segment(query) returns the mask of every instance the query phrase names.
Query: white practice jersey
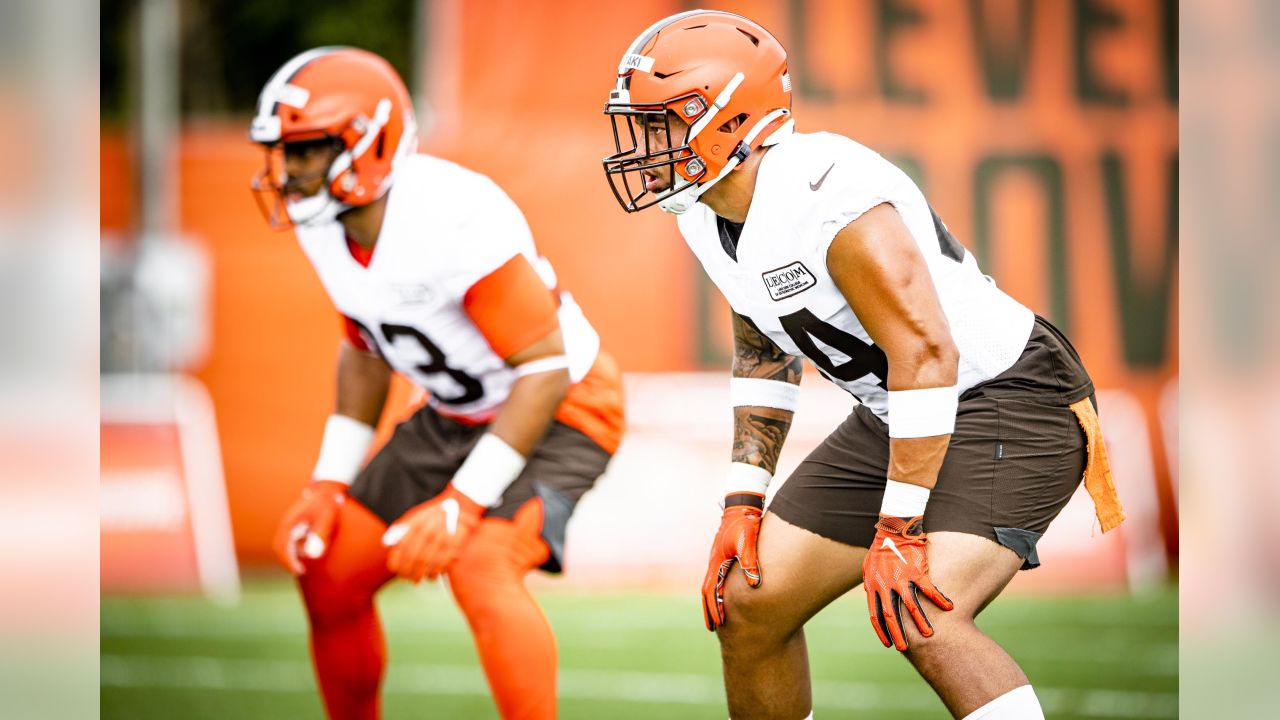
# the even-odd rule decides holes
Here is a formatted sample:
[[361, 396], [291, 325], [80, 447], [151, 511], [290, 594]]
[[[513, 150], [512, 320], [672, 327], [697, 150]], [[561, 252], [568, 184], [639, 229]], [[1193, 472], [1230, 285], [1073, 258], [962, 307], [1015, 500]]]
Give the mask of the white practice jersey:
[[[464, 294], [477, 282], [519, 254], [525, 257], [549, 289], [557, 288], [556, 274], [548, 261], [538, 255], [526, 219], [512, 200], [490, 178], [439, 158], [420, 154], [407, 157], [397, 165], [394, 184], [389, 194], [381, 231], [367, 268], [353, 257], [340, 222], [296, 227], [297, 237], [337, 310], [355, 322], [392, 367], [429, 393], [429, 403], [450, 414], [486, 420], [508, 396], [516, 374], [494, 351], [463, 308]], [[568, 292], [558, 291], [558, 317], [574, 383], [587, 374], [599, 351], [599, 337]]]
[[974, 258], [948, 233], [910, 177], [878, 154], [847, 137], [829, 133], [792, 134], [770, 149], [761, 162], [750, 210], [736, 245], [736, 259], [730, 255], [731, 242], [722, 239], [723, 225], [706, 205], [699, 203], [677, 219], [682, 235], [735, 312], [747, 318], [785, 352], [808, 358], [825, 376], [853, 395], [887, 423], [887, 360], [882, 350], [875, 345], [827, 271], [826, 254], [837, 233], [865, 212], [884, 202], [894, 205], [923, 254], [959, 353], [958, 392], [990, 379], [1012, 366], [1024, 349], [1034, 324], [1034, 313], [1001, 291], [980, 271]]

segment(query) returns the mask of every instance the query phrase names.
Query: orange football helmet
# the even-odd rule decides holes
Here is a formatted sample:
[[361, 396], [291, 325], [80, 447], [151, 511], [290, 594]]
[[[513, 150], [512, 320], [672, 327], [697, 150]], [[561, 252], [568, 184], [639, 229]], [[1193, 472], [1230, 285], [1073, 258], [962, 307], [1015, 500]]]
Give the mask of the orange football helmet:
[[[252, 188], [264, 214], [275, 229], [331, 220], [342, 211], [374, 202], [390, 188], [397, 160], [416, 151], [416, 124], [411, 98], [400, 76], [386, 60], [370, 52], [347, 47], [322, 47], [306, 51], [289, 60], [269, 79], [260, 96], [257, 113], [249, 129], [250, 140], [266, 146], [267, 166], [253, 179]], [[315, 178], [289, 178], [284, 168], [283, 145], [287, 143], [331, 139], [337, 153], [324, 174], [326, 182], [320, 192], [306, 198], [296, 189], [298, 184]]]
[[[785, 49], [768, 31], [748, 19], [728, 12], [696, 10], [673, 15], [657, 22], [638, 37], [627, 50], [618, 67], [616, 84], [603, 111], [612, 119], [616, 153], [603, 159], [604, 168], [618, 202], [629, 213], [657, 204], [670, 213], [687, 212], [700, 195], [733, 170], [755, 150], [780, 138], [779, 130], [791, 131], [791, 87]], [[670, 187], [650, 192], [642, 174], [666, 167], [674, 168]], [[651, 149], [646, 127], [655, 122], [665, 126], [670, 147]], [[669, 113], [674, 113], [689, 127], [682, 143], [671, 137]], [[636, 134], [645, 137], [642, 148]]]

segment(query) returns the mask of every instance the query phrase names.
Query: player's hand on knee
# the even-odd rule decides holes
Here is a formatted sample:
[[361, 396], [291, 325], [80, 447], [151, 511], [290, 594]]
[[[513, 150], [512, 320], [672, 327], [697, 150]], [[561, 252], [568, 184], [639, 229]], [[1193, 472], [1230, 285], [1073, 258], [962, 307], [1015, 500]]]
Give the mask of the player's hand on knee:
[[864, 580], [871, 623], [884, 647], [894, 646], [899, 652], [907, 649], [903, 612], [904, 606], [923, 637], [930, 637], [934, 631], [920, 600], [921, 593], [945, 612], [953, 609], [954, 605], [929, 579], [926, 549], [927, 538], [923, 531], [922, 517], [901, 518], [882, 515], [876, 526], [877, 532], [863, 563]]
[[391, 548], [387, 560], [388, 569], [399, 576], [416, 583], [425, 578], [433, 580], [448, 569], [460, 554], [467, 540], [484, 514], [485, 508], [451, 485], [435, 497], [413, 508], [391, 526], [383, 536], [383, 544]]
[[763, 510], [763, 496], [754, 494], [742, 493], [728, 496], [721, 523], [713, 544], [707, 572], [702, 587], [702, 601], [707, 629], [713, 631], [726, 622], [723, 598], [724, 585], [734, 563], [738, 563], [750, 587], [757, 587], [763, 582], [757, 552], [757, 542]]
[[304, 489], [301, 497], [287, 510], [278, 527], [273, 543], [273, 549], [280, 562], [295, 575], [302, 575], [306, 570], [301, 558], [316, 559], [322, 557], [327, 550], [337, 524], [339, 510], [347, 495], [347, 485], [341, 482], [320, 479]]

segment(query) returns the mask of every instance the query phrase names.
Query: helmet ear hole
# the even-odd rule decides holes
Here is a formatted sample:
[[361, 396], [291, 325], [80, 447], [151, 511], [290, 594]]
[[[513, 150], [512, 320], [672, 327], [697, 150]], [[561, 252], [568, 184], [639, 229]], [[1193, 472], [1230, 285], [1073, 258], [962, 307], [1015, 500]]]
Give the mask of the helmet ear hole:
[[380, 131], [375, 148], [375, 157], [380, 159], [384, 156], [386, 133], [385, 131]]
[[718, 128], [718, 132], [730, 133], [734, 132], [746, 122], [749, 117], [748, 113], [741, 113], [731, 118], [730, 118]]

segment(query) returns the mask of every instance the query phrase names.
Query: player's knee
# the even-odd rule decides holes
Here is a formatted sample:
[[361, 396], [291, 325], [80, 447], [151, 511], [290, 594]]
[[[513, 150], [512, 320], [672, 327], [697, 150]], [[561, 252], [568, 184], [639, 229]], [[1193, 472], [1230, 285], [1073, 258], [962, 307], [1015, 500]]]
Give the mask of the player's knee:
[[501, 611], [503, 605], [510, 600], [510, 590], [522, 586], [522, 575], [510, 560], [497, 552], [465, 553], [450, 568], [448, 572], [450, 590], [459, 606], [469, 618]]
[[775, 598], [763, 586], [752, 588], [736, 571], [724, 588], [724, 603], [726, 622], [716, 630], [724, 652], [763, 652], [785, 642], [796, 630], [779, 621]]
[[943, 666], [962, 656], [972, 639], [972, 633], [978, 631], [971, 617], [961, 612], [954, 611], [946, 612], [936, 608], [930, 608], [927, 612], [934, 631], [927, 637], [923, 635], [912, 620], [906, 618], [904, 625], [908, 647], [906, 657], [924, 673], [931, 666]]
[[372, 606], [373, 596], [337, 579], [317, 573], [309, 573], [299, 578], [299, 583], [310, 622], [314, 628], [322, 628], [340, 625], [362, 614]]

